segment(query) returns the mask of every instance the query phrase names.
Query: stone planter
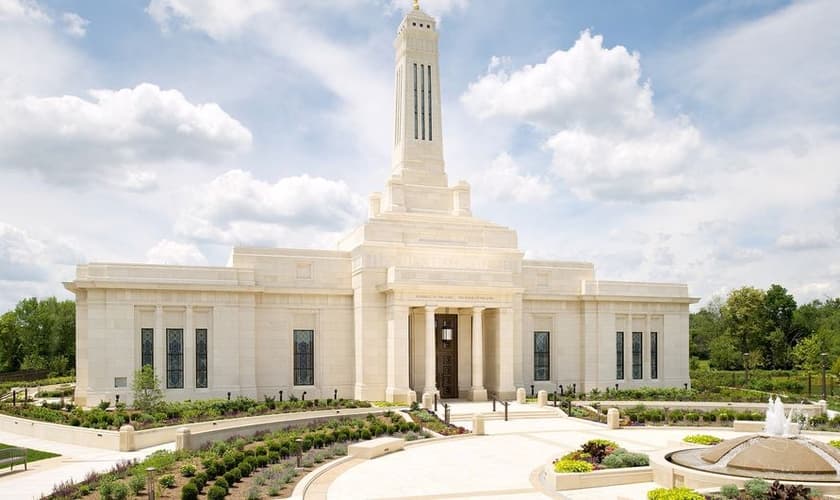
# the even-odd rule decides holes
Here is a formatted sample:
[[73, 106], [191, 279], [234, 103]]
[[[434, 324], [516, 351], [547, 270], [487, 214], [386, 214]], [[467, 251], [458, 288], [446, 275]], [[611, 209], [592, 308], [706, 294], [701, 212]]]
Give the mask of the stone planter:
[[653, 481], [653, 471], [650, 466], [622, 468], [614, 469], [604, 469], [581, 473], [556, 473], [552, 463], [545, 466], [546, 484], [556, 490], [567, 490], [639, 483]]

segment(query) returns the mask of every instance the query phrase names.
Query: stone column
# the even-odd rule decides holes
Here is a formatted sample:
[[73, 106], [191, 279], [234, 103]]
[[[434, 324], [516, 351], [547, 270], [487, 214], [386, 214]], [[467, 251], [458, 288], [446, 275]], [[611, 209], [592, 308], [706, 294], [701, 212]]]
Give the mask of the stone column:
[[470, 399], [474, 401], [487, 401], [487, 393], [483, 383], [484, 374], [483, 345], [483, 307], [474, 307], [472, 315], [472, 360], [472, 383], [470, 393]]
[[435, 316], [436, 306], [425, 306], [425, 384], [423, 392], [433, 394], [437, 392], [436, 383], [436, 367], [435, 322]]
[[162, 305], [157, 305], [155, 309], [155, 325], [153, 337], [153, 366], [155, 374], [161, 382], [161, 388], [166, 389], [166, 338], [164, 326], [164, 314]]
[[409, 403], [409, 357], [408, 332], [409, 308], [406, 306], [390, 305], [387, 334], [387, 375], [386, 400], [392, 402]]
[[501, 307], [499, 311], [498, 346], [497, 345], [498, 359], [498, 392], [500, 398], [507, 399], [514, 397], [515, 393], [513, 370], [514, 361], [513, 357], [514, 341], [513, 308], [509, 307]]
[[185, 313], [185, 329], [183, 339], [183, 345], [182, 349], [183, 353], [184, 381], [184, 389], [195, 389], [195, 333], [193, 315], [193, 309], [191, 305], [187, 305]]

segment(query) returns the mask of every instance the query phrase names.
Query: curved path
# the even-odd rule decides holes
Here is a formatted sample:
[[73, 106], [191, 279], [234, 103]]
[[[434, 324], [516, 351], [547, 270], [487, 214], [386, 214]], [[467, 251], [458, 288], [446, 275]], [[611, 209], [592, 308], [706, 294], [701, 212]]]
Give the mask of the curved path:
[[403, 451], [372, 460], [346, 460], [317, 477], [306, 490], [305, 499], [344, 499], [495, 498], [506, 499], [557, 498], [606, 500], [611, 498], [630, 499], [645, 499], [647, 491], [658, 486], [652, 483], [568, 491], [561, 494], [544, 490], [538, 476], [542, 466], [590, 439], [603, 438], [614, 440], [621, 446], [633, 451], [648, 452], [665, 448], [689, 434], [708, 431], [723, 438], [735, 437], [736, 433], [726, 429], [664, 427], [610, 430], [603, 425], [572, 418], [522, 419], [508, 421], [485, 421], [487, 435], [450, 438], [411, 444]]

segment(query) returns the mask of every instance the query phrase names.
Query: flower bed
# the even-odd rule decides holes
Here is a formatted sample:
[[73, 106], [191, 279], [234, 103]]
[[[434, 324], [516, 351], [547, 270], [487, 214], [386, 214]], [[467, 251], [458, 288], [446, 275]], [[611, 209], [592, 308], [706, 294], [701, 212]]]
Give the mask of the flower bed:
[[456, 435], [470, 433], [464, 427], [447, 424], [438, 418], [436, 414], [427, 410], [417, 409], [408, 412], [413, 421], [417, 424], [429, 430], [444, 436]]
[[683, 441], [687, 443], [705, 445], [715, 445], [723, 441], [721, 438], [715, 436], [704, 434], [692, 434], [694, 435], [689, 435], [683, 438]]
[[371, 406], [369, 402], [341, 399], [299, 400], [276, 402], [269, 398], [262, 402], [248, 398], [241, 397], [230, 400], [215, 399], [207, 400], [163, 403], [156, 411], [144, 413], [119, 405], [113, 410], [107, 410], [107, 403], [96, 408], [86, 409], [75, 407], [71, 404], [63, 405], [45, 403], [41, 405], [0, 405], [0, 412], [13, 416], [47, 422], [98, 429], [117, 430], [123, 425], [130, 424], [137, 430], [147, 429], [166, 426], [240, 417], [308, 411], [325, 409], [366, 408]]
[[580, 449], [571, 452], [552, 462], [551, 466], [545, 469], [550, 483], [554, 485], [555, 490], [563, 490], [598, 487], [652, 481], [653, 473], [647, 455], [639, 453], [632, 453], [619, 447], [615, 442], [602, 439], [593, 439], [581, 445]]
[[[379, 416], [370, 415], [364, 419], [338, 418], [328, 423], [301, 429], [288, 429], [268, 434], [217, 442], [205, 449], [196, 451], [158, 451], [141, 462], [127, 462], [120, 464], [106, 474], [91, 473], [80, 483], [59, 483], [47, 498], [52, 500], [89, 499], [119, 499], [146, 494], [146, 468], [155, 467], [156, 498], [190, 499], [243, 498], [289, 497], [297, 479], [320, 463], [346, 454], [348, 444], [388, 434], [410, 440], [423, 437], [417, 424], [405, 422], [399, 414], [387, 413]], [[303, 470], [295, 469], [299, 453]]]

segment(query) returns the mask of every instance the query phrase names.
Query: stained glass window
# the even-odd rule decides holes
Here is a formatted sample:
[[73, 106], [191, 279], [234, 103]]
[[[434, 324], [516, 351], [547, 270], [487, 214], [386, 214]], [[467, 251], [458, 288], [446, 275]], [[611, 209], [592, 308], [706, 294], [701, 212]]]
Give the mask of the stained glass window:
[[208, 388], [208, 336], [207, 329], [196, 329], [196, 388]]
[[632, 332], [632, 373], [633, 379], [641, 379], [643, 375], [642, 360], [642, 332]]
[[183, 345], [183, 329], [166, 329], [167, 355], [167, 371], [166, 384], [167, 388], [184, 388]]
[[314, 385], [314, 332], [311, 330], [294, 330], [293, 343], [294, 341], [294, 385]]
[[154, 330], [151, 328], [141, 328], [141, 367], [148, 365], [154, 367]]
[[616, 379], [620, 380], [624, 379], [624, 331], [620, 331], [616, 333]]
[[549, 332], [544, 331], [534, 332], [534, 381], [546, 381], [550, 379], [550, 336]]
[[650, 332], [650, 361], [651, 379], [658, 379], [658, 332]]

